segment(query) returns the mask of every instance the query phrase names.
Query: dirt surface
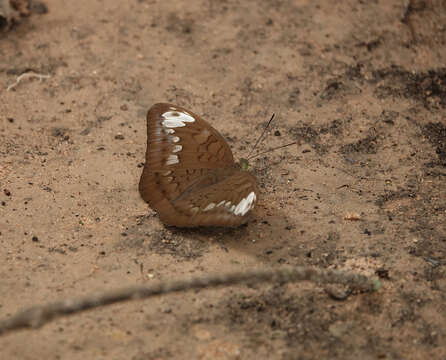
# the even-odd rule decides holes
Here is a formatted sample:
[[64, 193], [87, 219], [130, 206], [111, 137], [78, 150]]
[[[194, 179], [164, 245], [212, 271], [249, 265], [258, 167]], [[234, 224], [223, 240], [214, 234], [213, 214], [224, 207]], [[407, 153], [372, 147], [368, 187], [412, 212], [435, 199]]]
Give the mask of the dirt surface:
[[[65, 1], [47, 0], [29, 15], [0, 36], [0, 318], [8, 317], [23, 307], [128, 285], [216, 272], [293, 265], [350, 270], [382, 277], [383, 290], [372, 294], [355, 294], [342, 301], [332, 299], [321, 285], [309, 283], [238, 286], [194, 292], [120, 304], [56, 320], [40, 329], [17, 332], [0, 337], [0, 359], [446, 359], [446, 2], [442, 0], [309, 1], [157, 0], [104, 1], [94, 0]], [[238, 229], [178, 230], [164, 227], [136, 191], [145, 154], [146, 132], [145, 114], [151, 105], [160, 101], [180, 104], [203, 116], [226, 137], [236, 157], [246, 156], [273, 111], [279, 115], [260, 150], [294, 141], [299, 144], [255, 159], [253, 169], [263, 193], [252, 222]], [[6, 92], [22, 73], [31, 71], [51, 78], [24, 78]]]

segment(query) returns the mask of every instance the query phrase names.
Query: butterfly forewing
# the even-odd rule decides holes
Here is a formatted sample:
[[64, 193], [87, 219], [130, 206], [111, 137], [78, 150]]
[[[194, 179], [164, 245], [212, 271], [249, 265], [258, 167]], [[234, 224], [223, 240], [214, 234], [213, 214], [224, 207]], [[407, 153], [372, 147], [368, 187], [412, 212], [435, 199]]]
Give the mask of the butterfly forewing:
[[148, 142], [148, 146], [146, 156], [146, 162], [152, 171], [161, 170], [170, 165], [169, 169], [176, 168], [186, 168], [190, 169], [205, 168], [213, 168], [233, 166], [234, 162], [232, 152], [223, 137], [205, 121], [195, 114], [181, 107], [168, 104], [163, 103], [155, 104], [149, 111], [147, 117], [148, 126], [147, 130]]
[[149, 111], [147, 117], [147, 143], [146, 160], [139, 187], [142, 196], [159, 214], [161, 220], [168, 225], [179, 226], [236, 226], [246, 222], [248, 212], [254, 207], [258, 194], [255, 178], [250, 174], [241, 170], [234, 162], [232, 152], [223, 137], [205, 121], [195, 114], [181, 107], [169, 104], [155, 104]]

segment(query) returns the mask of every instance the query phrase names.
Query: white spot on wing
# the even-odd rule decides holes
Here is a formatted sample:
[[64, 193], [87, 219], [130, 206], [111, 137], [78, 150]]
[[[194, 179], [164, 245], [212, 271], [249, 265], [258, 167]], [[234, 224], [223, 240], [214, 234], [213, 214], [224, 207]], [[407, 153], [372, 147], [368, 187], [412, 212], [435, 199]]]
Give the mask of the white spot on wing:
[[212, 210], [216, 205], [215, 203], [210, 203], [210, 204], [206, 206], [203, 210], [204, 212]]
[[175, 145], [172, 151], [174, 153], [178, 152], [182, 150], [182, 145]]
[[186, 124], [179, 120], [164, 120], [163, 122], [162, 120], [162, 125], [167, 128], [171, 128], [184, 127], [185, 125]]
[[199, 208], [197, 207], [192, 207], [191, 210], [192, 213], [195, 214], [199, 212]]
[[186, 126], [186, 123], [191, 122], [189, 123], [195, 122], [195, 119], [191, 116], [190, 115], [183, 112], [173, 111], [169, 111], [164, 113], [163, 112], [162, 116], [165, 120], [162, 121], [162, 125], [166, 128], [171, 128], [182, 127]]
[[179, 160], [177, 155], [169, 155], [169, 156], [166, 162], [166, 165], [171, 165], [179, 163]]
[[256, 199], [256, 196], [254, 192], [252, 192], [245, 198], [243, 198], [235, 208], [234, 210], [234, 214], [237, 215], [243, 216], [252, 208], [254, 203]]
[[225, 201], [224, 199], [223, 201], [219, 202], [216, 206], [218, 207], [224, 205]]
[[176, 132], [172, 129], [164, 129], [165, 133], [168, 134], [173, 134]]

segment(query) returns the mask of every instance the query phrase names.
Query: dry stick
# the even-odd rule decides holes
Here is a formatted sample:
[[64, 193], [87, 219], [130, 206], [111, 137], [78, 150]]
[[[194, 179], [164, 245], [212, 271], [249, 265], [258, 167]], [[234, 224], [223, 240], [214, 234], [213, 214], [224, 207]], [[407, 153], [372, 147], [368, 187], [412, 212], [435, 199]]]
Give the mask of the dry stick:
[[38, 78], [41, 82], [42, 80], [43, 79], [47, 79], [51, 77], [50, 75], [38, 74], [39, 73], [30, 72], [26, 72], [17, 77], [16, 82], [8, 86], [6, 90], [9, 91], [16, 87], [21, 81], [27, 78]]
[[257, 270], [245, 272], [236, 272], [224, 274], [217, 274], [181, 280], [162, 282], [152, 285], [127, 287], [108, 292], [98, 293], [75, 299], [68, 299], [40, 306], [34, 306], [19, 312], [9, 319], [0, 320], [0, 335], [23, 328], [37, 328], [60, 316], [77, 313], [90, 309], [125, 301], [147, 298], [158, 295], [194, 289], [199, 289], [225, 285], [230, 285], [244, 283], [258, 283], [267, 281], [274, 282], [287, 282], [307, 280], [329, 283], [338, 283], [350, 286], [355, 289], [363, 291], [377, 291], [381, 285], [379, 280], [355, 273], [304, 267], [286, 267], [281, 269]]

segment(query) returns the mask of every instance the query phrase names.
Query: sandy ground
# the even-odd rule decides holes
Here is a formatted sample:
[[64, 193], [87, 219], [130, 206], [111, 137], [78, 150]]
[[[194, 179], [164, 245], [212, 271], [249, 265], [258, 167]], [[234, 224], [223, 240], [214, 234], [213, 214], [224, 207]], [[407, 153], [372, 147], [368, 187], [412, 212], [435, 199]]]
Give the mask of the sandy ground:
[[[7, 318], [23, 307], [128, 285], [216, 272], [294, 265], [349, 270], [382, 277], [383, 287], [378, 293], [352, 295], [342, 302], [330, 298], [322, 285], [309, 283], [238, 286], [190, 292], [111, 306], [56, 320], [40, 329], [16, 332], [0, 337], [0, 359], [446, 359], [446, 6], [444, 1], [376, 0], [372, 1], [202, 0], [178, 1], [145, 0], [109, 1], [91, 0], [67, 1], [45, 0], [48, 11], [42, 5], [0, 36], [0, 318]], [[177, 103], [201, 115], [225, 136], [237, 158], [246, 156], [273, 111], [279, 115], [260, 150], [297, 140], [297, 145], [259, 157], [251, 165], [263, 193], [253, 221], [243, 228], [180, 231], [164, 227], [136, 190], [145, 154], [145, 114], [150, 106], [159, 101]], [[27, 70], [51, 77], [42, 79], [28, 78], [6, 91]]]

